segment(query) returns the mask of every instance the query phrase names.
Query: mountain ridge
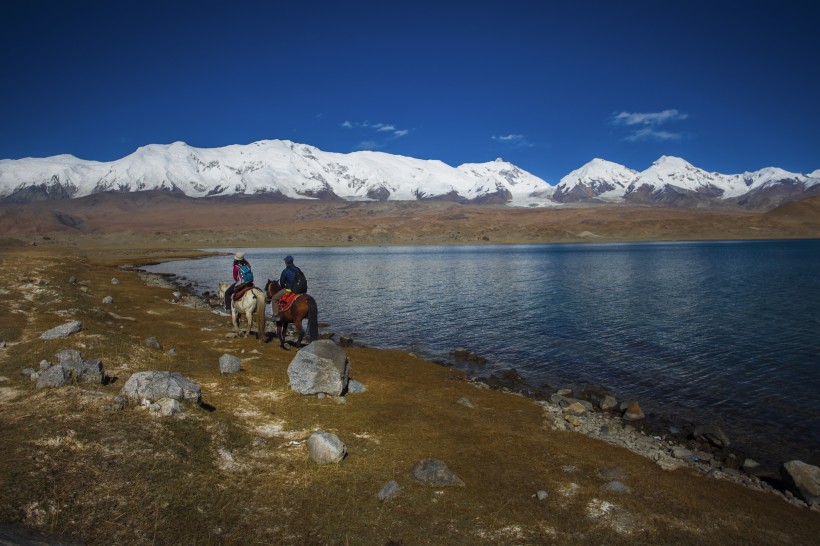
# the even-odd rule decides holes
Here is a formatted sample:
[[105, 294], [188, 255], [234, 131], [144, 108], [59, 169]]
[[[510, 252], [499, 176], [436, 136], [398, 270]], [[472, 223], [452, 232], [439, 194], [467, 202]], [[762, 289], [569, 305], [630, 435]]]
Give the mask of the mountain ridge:
[[236, 144], [218, 148], [195, 148], [183, 142], [144, 145], [123, 158], [107, 162], [80, 159], [68, 153], [50, 157], [0, 160], [0, 200], [15, 202], [81, 197], [105, 191], [129, 192], [151, 190], [178, 191], [192, 197], [265, 194], [293, 199], [388, 201], [440, 200], [536, 207], [559, 206], [572, 203], [621, 203], [669, 206], [731, 206], [743, 208], [764, 209], [820, 192], [820, 168], [809, 174], [792, 173], [773, 166], [756, 171], [728, 175], [701, 170], [682, 158], [664, 155], [640, 172], [598, 157], [563, 177], [556, 186], [501, 158], [486, 163], [467, 163], [454, 167], [436, 159], [421, 159], [375, 151], [360, 151], [348, 153], [325, 152], [313, 146], [286, 140], [263, 140], [244, 145]]

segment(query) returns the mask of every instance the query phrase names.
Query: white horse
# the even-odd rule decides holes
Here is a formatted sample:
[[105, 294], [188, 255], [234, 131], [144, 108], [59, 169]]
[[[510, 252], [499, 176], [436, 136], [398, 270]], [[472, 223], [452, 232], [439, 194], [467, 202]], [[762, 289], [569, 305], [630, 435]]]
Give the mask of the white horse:
[[[242, 335], [239, 324], [239, 314], [244, 313], [247, 320], [247, 329], [244, 335], [249, 337], [254, 316], [256, 320], [257, 333], [256, 336], [258, 340], [265, 341], [265, 323], [266, 319], [265, 314], [265, 294], [258, 288], [254, 287], [244, 293], [240, 300], [235, 300], [232, 298], [231, 310], [232, 324], [237, 335]], [[219, 283], [218, 294], [220, 302], [224, 302], [226, 293], [231, 284], [229, 283]]]

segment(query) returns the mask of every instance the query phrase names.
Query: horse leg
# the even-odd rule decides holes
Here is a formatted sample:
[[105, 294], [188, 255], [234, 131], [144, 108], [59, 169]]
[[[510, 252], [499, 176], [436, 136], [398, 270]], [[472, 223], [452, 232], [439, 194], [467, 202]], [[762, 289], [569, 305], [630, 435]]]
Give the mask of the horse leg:
[[298, 320], [294, 323], [297, 331], [297, 341], [296, 343], [297, 347], [302, 347], [302, 340], [304, 336], [304, 331], [301, 324], [301, 320]]
[[238, 312], [233, 302], [231, 308], [231, 314], [232, 324], [235, 332], [238, 336], [242, 334], [240, 330], [239, 327], [238, 319], [239, 321]]
[[281, 349], [286, 349], [285, 345], [284, 328], [284, 322], [280, 319], [276, 323], [276, 329], [277, 337], [279, 340]]

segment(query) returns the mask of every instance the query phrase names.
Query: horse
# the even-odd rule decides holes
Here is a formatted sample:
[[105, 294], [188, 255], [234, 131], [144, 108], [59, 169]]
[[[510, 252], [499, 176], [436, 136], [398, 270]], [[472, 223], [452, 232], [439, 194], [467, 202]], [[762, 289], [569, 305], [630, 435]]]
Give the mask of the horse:
[[[231, 313], [232, 322], [234, 330], [238, 335], [242, 335], [239, 324], [239, 313], [241, 312], [245, 314], [247, 321], [247, 329], [244, 336], [249, 336], [254, 317], [255, 318], [257, 330], [256, 336], [259, 341], [266, 341], [265, 322], [265, 295], [258, 287], [253, 287], [246, 291], [238, 301], [232, 298]], [[219, 283], [218, 294], [220, 302], [224, 302], [226, 293], [231, 283]]]
[[[281, 348], [285, 349], [285, 334], [288, 324], [294, 324], [297, 331], [297, 339], [296, 346], [300, 346], [305, 333], [302, 327], [302, 322], [307, 316], [308, 322], [308, 343], [318, 339], [318, 308], [313, 297], [307, 294], [299, 294], [287, 310], [280, 312], [276, 330]], [[265, 288], [266, 302], [277, 305], [279, 301], [272, 301], [272, 296], [282, 289], [277, 281], [268, 279]]]

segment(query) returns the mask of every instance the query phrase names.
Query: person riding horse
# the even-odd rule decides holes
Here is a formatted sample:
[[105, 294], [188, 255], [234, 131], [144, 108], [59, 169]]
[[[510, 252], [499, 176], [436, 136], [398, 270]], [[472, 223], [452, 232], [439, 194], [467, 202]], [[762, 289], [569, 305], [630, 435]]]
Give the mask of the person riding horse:
[[242, 271], [244, 271], [246, 266], [247, 271], [250, 271], [250, 264], [245, 258], [243, 251], [237, 251], [234, 257], [233, 266], [233, 272], [234, 284], [229, 287], [225, 294], [225, 307], [227, 311], [231, 311], [231, 300], [234, 293], [241, 289], [253, 284], [252, 280], [246, 280], [243, 278]]
[[293, 292], [298, 272], [300, 271], [298, 267], [294, 265], [294, 259], [290, 254], [284, 258], [285, 266], [280, 275], [279, 284], [282, 288], [270, 297], [273, 303], [272, 307], [273, 321], [278, 323], [279, 317], [279, 309], [278, 302], [284, 295]]

